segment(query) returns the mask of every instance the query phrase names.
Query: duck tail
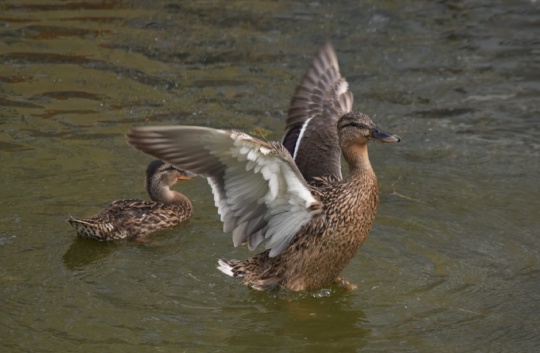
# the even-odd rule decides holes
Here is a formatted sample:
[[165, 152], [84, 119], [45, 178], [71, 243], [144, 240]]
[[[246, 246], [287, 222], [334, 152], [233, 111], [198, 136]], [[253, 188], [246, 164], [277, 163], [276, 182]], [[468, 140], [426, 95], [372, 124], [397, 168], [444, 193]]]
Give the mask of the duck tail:
[[236, 260], [229, 260], [219, 259], [217, 268], [222, 272], [227, 275], [233, 277], [244, 277], [245, 273], [245, 270], [243, 265], [241, 265], [241, 262]]
[[282, 278], [276, 276], [268, 277], [261, 277], [261, 274], [250, 272], [246, 267], [250, 260], [244, 261], [219, 259], [218, 262], [219, 266], [217, 268], [222, 272], [232, 277], [239, 278], [243, 278], [244, 285], [247, 285], [253, 289], [261, 291], [270, 291], [278, 288]]
[[100, 240], [104, 240], [111, 231], [113, 227], [111, 223], [98, 223], [87, 220], [76, 219], [71, 217], [66, 220], [77, 232], [80, 237]]

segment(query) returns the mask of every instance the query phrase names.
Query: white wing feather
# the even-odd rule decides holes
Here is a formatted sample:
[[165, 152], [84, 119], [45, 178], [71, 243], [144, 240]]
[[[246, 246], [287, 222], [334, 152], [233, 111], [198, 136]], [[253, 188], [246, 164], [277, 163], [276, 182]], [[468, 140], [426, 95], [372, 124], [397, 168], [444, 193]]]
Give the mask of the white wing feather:
[[213, 193], [216, 206], [223, 222], [225, 232], [232, 232], [233, 244], [237, 246], [246, 242], [251, 250], [266, 239], [265, 248], [270, 249], [270, 256], [276, 256], [284, 250], [301, 227], [311, 220], [320, 208], [318, 200], [314, 197], [291, 157], [281, 144], [264, 142], [237, 131], [228, 131], [199, 127], [173, 126], [171, 127], [148, 127], [134, 128], [128, 135], [129, 142], [142, 151], [182, 169], [207, 177]]

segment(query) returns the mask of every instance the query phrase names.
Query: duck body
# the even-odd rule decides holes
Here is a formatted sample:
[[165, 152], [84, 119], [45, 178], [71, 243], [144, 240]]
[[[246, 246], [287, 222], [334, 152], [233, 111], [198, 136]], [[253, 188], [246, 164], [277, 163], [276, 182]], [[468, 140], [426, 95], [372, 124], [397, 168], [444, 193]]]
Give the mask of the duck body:
[[311, 188], [323, 206], [323, 212], [301, 228], [292, 240], [290, 244], [280, 255], [274, 257], [268, 256], [271, 251], [267, 250], [246, 261], [220, 260], [220, 270], [234, 277], [242, 277], [245, 283], [258, 290], [270, 290], [278, 286], [294, 291], [314, 290], [334, 282], [367, 237], [375, 218], [378, 201], [378, 184], [374, 173], [364, 173], [363, 175], [351, 176], [344, 180], [318, 180], [318, 188]]
[[70, 223], [80, 237], [98, 240], [115, 240], [142, 237], [159, 230], [169, 228], [189, 219], [192, 215], [192, 203], [184, 194], [168, 189], [179, 180], [190, 179], [192, 175], [176, 168], [159, 160], [154, 160], [149, 166], [147, 170], [146, 187], [152, 201], [147, 201], [135, 199], [117, 200], [110, 203], [100, 212], [94, 216], [82, 219], [69, 218], [66, 222]]
[[124, 239], [132, 237], [142, 237], [159, 230], [172, 227], [192, 217], [192, 207], [187, 203], [182, 205], [178, 204], [168, 204], [159, 202], [131, 199], [129, 200], [117, 200], [112, 202], [108, 205], [99, 213], [91, 217], [83, 219], [70, 218], [68, 221], [76, 230], [80, 237], [98, 240], [115, 240]]
[[[230, 276], [242, 278], [245, 284], [257, 290], [269, 290], [280, 288], [296, 291], [314, 290], [333, 283], [367, 237], [375, 218], [378, 204], [378, 184], [368, 156], [368, 142], [373, 140], [390, 143], [399, 142], [399, 137], [382, 132], [366, 114], [351, 111], [353, 98], [347, 83], [341, 76], [333, 48], [328, 42], [318, 52], [292, 99], [286, 123], [286, 131], [282, 142], [264, 142], [236, 130], [222, 130], [192, 126], [139, 127], [131, 129], [127, 136], [130, 144], [148, 154], [208, 179], [225, 232], [231, 232], [234, 245], [246, 244], [251, 250], [264, 243], [266, 250], [247, 260], [219, 260], [218, 269]], [[343, 178], [341, 172], [341, 158], [342, 154], [349, 167], [349, 174]]]

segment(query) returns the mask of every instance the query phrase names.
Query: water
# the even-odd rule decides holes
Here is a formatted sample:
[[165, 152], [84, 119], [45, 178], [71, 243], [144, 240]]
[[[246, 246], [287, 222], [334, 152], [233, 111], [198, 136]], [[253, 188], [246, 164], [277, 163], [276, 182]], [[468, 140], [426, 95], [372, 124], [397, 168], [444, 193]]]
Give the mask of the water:
[[[62, 2], [6, 1], [0, 4], [0, 154], [3, 167], [0, 192], [0, 345], [8, 352], [108, 351], [185, 352], [362, 352], [535, 352], [540, 342], [540, 292], [538, 175], [539, 171], [540, 5], [535, 1], [443, 1], [245, 2], [170, 2], [166, 1]], [[190, 222], [150, 237], [150, 242], [101, 243], [75, 238], [65, 218], [92, 214], [115, 198], [144, 197], [143, 173], [150, 158], [127, 146], [124, 135], [131, 126], [157, 124], [187, 124], [240, 129], [269, 139], [280, 139], [288, 101], [317, 47], [328, 37], [334, 42], [342, 70], [355, 96], [355, 107], [404, 140], [398, 145], [372, 145], [369, 152], [382, 189], [378, 218], [368, 240], [343, 274], [360, 289], [348, 293], [332, 286], [310, 294], [257, 293], [215, 270], [217, 258], [246, 258], [251, 254], [244, 248], [233, 248], [229, 237], [223, 234], [207, 182], [201, 179], [180, 183], [177, 188], [193, 199], [196, 214]]]

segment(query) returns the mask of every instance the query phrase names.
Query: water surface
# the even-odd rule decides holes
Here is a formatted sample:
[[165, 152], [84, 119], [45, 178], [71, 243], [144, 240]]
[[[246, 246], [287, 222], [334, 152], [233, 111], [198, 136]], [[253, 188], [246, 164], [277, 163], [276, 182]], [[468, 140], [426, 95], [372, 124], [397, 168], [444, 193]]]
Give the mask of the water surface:
[[[360, 352], [535, 352], [540, 343], [540, 292], [538, 175], [540, 171], [540, 59], [540, 5], [535, 1], [390, 1], [294, 2], [74, 1], [28, 2], [7, 0], [0, 5], [0, 155], [2, 163], [0, 225], [0, 345], [10, 352], [106, 351], [171, 352]], [[332, 39], [343, 71], [355, 96], [355, 108], [368, 114], [384, 128], [403, 137], [399, 145], [372, 145], [369, 152], [382, 189], [379, 213], [370, 237], [343, 274], [360, 288], [352, 293], [331, 286], [310, 294], [257, 293], [215, 270], [217, 258], [245, 258], [251, 255], [245, 248], [233, 248], [228, 235], [223, 234], [207, 182], [199, 178], [177, 186], [194, 201], [195, 215], [190, 222], [150, 237], [149, 242], [103, 243], [74, 238], [66, 217], [90, 215], [115, 198], [144, 198], [143, 173], [150, 158], [128, 146], [123, 136], [131, 126], [181, 124], [236, 128], [270, 140], [281, 138], [288, 101], [315, 51], [327, 39]]]

